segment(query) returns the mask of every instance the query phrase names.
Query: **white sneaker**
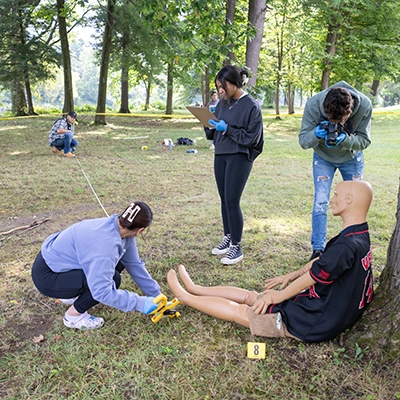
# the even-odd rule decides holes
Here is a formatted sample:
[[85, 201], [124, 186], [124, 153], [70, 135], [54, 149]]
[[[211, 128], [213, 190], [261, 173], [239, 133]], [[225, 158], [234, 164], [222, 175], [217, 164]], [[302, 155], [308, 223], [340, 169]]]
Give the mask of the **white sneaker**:
[[103, 326], [104, 322], [103, 318], [99, 317], [94, 317], [86, 312], [81, 315], [81, 317], [76, 321], [72, 322], [66, 319], [66, 317], [64, 314], [63, 322], [66, 327], [76, 329], [85, 330], [89, 330], [99, 328]]
[[70, 305], [75, 304], [73, 303], [77, 300], [79, 296], [76, 296], [76, 297], [69, 299], [59, 299], [61, 303], [66, 305]]

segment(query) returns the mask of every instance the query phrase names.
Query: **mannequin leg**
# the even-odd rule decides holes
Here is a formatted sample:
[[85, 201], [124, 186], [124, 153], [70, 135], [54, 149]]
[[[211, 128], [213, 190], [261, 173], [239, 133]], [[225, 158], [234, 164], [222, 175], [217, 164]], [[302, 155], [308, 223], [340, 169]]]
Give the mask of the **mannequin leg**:
[[181, 279], [184, 284], [186, 289], [189, 293], [194, 294], [200, 296], [209, 296], [218, 297], [230, 300], [240, 304], [246, 304], [250, 306], [254, 304], [257, 299], [258, 293], [254, 291], [249, 291], [245, 289], [235, 287], [227, 286], [222, 286], [206, 287], [194, 284], [186, 270], [183, 265], [179, 265], [179, 275]]
[[228, 321], [231, 321], [248, 328], [250, 327], [248, 314], [250, 307], [245, 304], [238, 304], [238, 303], [224, 298], [208, 296], [196, 296], [189, 293], [182, 288], [178, 281], [175, 271], [171, 269], [168, 273], [167, 278], [168, 285], [181, 304], [187, 305], [196, 309], [204, 313], [217, 318]]

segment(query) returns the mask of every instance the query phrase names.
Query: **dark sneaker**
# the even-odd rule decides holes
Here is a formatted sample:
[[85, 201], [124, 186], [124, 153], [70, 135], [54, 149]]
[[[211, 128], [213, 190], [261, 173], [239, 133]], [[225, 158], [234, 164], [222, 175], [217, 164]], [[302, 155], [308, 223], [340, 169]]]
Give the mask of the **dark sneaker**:
[[321, 256], [323, 252], [323, 250], [313, 250], [313, 252], [309, 260], [310, 261], [316, 258]]
[[231, 245], [228, 252], [227, 252], [226, 256], [221, 259], [221, 263], [229, 265], [230, 264], [234, 264], [239, 262], [243, 259], [243, 255], [240, 244], [236, 244], [238, 245]]
[[231, 244], [231, 240], [229, 236], [224, 236], [221, 243], [216, 247], [211, 250], [212, 254], [217, 255], [222, 255], [226, 254], [229, 250]]

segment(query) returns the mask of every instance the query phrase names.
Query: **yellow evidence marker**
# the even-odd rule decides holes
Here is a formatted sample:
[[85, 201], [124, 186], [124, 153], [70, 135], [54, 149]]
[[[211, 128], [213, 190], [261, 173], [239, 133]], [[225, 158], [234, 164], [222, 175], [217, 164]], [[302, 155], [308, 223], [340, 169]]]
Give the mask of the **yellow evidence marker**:
[[264, 343], [248, 342], [247, 347], [247, 357], [253, 359], [265, 359], [266, 353], [266, 344]]

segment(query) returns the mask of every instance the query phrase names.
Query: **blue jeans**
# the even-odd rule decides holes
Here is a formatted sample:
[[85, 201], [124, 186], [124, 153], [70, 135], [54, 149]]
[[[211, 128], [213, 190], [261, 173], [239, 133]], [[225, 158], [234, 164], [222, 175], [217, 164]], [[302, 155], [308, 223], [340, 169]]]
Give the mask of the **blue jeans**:
[[78, 140], [74, 139], [71, 132], [68, 132], [64, 134], [64, 138], [59, 138], [52, 142], [51, 147], [55, 147], [59, 150], [64, 150], [64, 154], [71, 152], [71, 148], [76, 149], [74, 148], [78, 146]]
[[363, 179], [364, 161], [362, 150], [355, 157], [348, 161], [340, 164], [331, 163], [327, 161], [314, 152], [313, 159], [313, 174], [315, 194], [314, 195], [314, 202], [312, 214], [312, 229], [311, 244], [313, 250], [323, 250], [325, 247], [327, 228], [327, 212], [329, 203], [331, 187], [335, 172], [338, 168], [344, 181], [349, 180], [359, 180]]

